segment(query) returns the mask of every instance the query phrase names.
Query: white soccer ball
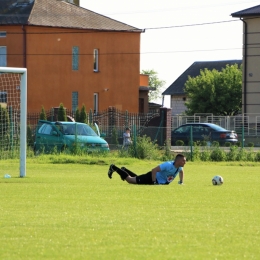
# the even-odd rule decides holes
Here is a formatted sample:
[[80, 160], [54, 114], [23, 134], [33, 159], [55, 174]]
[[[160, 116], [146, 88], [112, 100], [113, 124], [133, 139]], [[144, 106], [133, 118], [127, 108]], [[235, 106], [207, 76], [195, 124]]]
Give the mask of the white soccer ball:
[[223, 177], [216, 175], [218, 176], [214, 176], [212, 180], [212, 184], [215, 185], [222, 185], [224, 181]]

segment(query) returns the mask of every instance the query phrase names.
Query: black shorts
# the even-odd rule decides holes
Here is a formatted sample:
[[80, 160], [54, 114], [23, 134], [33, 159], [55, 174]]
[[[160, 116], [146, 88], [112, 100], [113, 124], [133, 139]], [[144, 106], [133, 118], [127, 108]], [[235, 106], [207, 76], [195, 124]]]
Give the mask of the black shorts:
[[148, 173], [137, 176], [136, 179], [137, 184], [144, 185], [150, 185], [157, 184], [153, 182], [152, 179], [152, 173], [151, 171], [149, 172]]

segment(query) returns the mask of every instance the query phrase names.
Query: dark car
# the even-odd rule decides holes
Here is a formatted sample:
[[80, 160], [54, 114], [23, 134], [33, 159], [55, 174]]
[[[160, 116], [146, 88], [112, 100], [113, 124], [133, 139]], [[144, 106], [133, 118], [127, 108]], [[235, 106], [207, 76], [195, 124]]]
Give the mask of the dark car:
[[182, 125], [171, 132], [171, 144], [172, 146], [176, 145], [176, 141], [179, 140], [185, 141], [183, 142], [188, 145], [190, 141], [191, 135], [191, 125], [192, 127], [192, 133], [193, 141], [206, 141], [212, 143], [213, 141], [217, 141], [221, 145], [225, 144], [227, 142], [234, 144], [238, 142], [238, 137], [235, 131], [233, 131], [227, 130], [215, 124], [209, 123], [190, 123]]

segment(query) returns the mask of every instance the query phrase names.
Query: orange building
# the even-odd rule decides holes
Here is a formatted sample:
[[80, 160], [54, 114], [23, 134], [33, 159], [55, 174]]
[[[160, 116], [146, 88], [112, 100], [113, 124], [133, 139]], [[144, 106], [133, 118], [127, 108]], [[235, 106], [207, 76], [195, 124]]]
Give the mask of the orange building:
[[17, 67], [26, 67], [28, 72], [28, 112], [39, 112], [42, 105], [46, 109], [57, 107], [61, 102], [67, 108], [75, 111], [77, 107], [81, 108], [84, 103], [87, 110], [91, 109], [96, 112], [104, 110], [111, 106], [131, 112], [148, 112], [148, 76], [140, 74], [140, 37], [142, 30], [125, 24], [67, 2], [52, 0], [34, 0], [10, 1], [0, 8], [0, 49], [1, 53], [0, 66]]

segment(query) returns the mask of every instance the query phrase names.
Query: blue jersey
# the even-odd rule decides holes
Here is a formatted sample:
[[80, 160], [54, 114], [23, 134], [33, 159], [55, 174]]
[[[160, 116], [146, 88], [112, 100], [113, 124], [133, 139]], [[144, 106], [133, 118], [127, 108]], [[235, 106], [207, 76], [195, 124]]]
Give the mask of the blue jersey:
[[173, 181], [179, 172], [182, 171], [183, 167], [175, 168], [174, 163], [173, 161], [169, 161], [162, 163], [160, 166], [161, 171], [156, 173], [156, 178], [158, 183], [161, 184], [168, 184]]

